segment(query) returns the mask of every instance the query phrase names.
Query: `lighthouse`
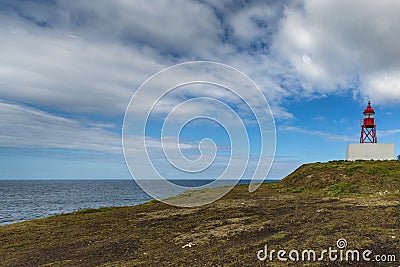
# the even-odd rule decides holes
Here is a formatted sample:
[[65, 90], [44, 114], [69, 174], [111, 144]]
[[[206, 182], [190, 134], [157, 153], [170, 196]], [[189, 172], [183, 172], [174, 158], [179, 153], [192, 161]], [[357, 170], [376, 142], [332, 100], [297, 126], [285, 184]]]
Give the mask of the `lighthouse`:
[[374, 116], [375, 116], [375, 110], [372, 108], [370, 100], [367, 106], [363, 112], [364, 117], [362, 121], [361, 129], [360, 142], [359, 144], [348, 144], [346, 151], [346, 160], [394, 160], [394, 144], [378, 144], [377, 139], [376, 124]]
[[363, 111], [364, 117], [361, 132], [360, 143], [377, 143], [376, 128], [375, 120], [374, 118], [375, 112], [373, 108], [371, 107], [371, 103], [369, 100], [367, 108]]

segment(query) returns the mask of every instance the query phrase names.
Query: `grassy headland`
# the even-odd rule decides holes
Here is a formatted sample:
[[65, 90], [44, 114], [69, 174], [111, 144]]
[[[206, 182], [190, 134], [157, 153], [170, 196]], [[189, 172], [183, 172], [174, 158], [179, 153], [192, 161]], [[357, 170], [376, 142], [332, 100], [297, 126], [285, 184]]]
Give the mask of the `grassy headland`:
[[[154, 201], [131, 207], [92, 209], [36, 220], [0, 226], [0, 266], [305, 266], [400, 266], [400, 163], [395, 161], [334, 161], [326, 163], [316, 163], [304, 165], [280, 182], [264, 184], [254, 193], [249, 193], [246, 185], [237, 186], [228, 195], [209, 205], [192, 208], [178, 208]], [[257, 258], [257, 252], [267, 244], [269, 250], [311, 250], [320, 251], [331, 247], [336, 248], [336, 241], [343, 237], [348, 241], [347, 249], [370, 250], [376, 255], [397, 255], [396, 263], [328, 261], [318, 262], [283, 262], [278, 260], [261, 262]], [[194, 197], [196, 192], [177, 197]], [[218, 189], [209, 189], [209, 194]]]

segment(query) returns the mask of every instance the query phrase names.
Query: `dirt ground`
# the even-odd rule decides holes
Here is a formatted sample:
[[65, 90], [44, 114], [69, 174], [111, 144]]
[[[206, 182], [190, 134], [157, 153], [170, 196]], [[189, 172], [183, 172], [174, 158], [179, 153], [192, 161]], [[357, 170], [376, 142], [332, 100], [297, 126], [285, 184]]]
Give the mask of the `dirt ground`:
[[[192, 208], [178, 208], [155, 201], [136, 206], [115, 208], [91, 209], [42, 219], [7, 225], [0, 227], [0, 266], [396, 266], [400, 266], [400, 195], [399, 191], [352, 192], [339, 180], [340, 186], [328, 185], [323, 189], [315, 190], [293, 187], [283, 183], [272, 183], [264, 184], [255, 192], [249, 194], [247, 185], [237, 186], [226, 196], [218, 201], [205, 206]], [[369, 257], [371, 261], [341, 260], [331, 261], [326, 253], [322, 261], [318, 259], [322, 251], [329, 248], [338, 250], [338, 257], [349, 250], [370, 251]], [[317, 254], [317, 260], [301, 260], [302, 250], [314, 250]], [[262, 261], [258, 259], [257, 252], [262, 259], [266, 245], [268, 256], [272, 250], [276, 250], [271, 261], [269, 257]], [[287, 261], [278, 260], [278, 250], [284, 250]], [[338, 239], [346, 239], [347, 245], [342, 249], [338, 249]], [[300, 259], [296, 262], [295, 253], [288, 255], [291, 250], [298, 250]], [[386, 257], [386, 262], [378, 262], [376, 256]]]

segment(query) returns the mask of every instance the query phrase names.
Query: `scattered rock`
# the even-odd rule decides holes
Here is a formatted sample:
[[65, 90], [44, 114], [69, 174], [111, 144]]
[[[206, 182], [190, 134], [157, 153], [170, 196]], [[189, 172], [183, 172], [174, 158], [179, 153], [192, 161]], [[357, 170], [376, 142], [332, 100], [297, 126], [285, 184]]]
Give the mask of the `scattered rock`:
[[186, 248], [187, 247], [192, 248], [190, 247], [197, 245], [195, 243], [191, 242], [189, 242], [189, 243], [182, 246], [182, 248]]

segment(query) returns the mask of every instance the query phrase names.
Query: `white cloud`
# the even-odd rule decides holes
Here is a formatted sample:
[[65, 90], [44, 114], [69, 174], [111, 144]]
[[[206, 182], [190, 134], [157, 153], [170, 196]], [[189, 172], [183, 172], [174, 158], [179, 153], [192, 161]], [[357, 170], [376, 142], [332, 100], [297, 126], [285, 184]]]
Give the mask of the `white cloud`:
[[156, 62], [156, 55], [151, 49], [133, 50], [118, 44], [104, 43], [95, 43], [79, 38], [74, 38], [56, 31], [40, 30], [32, 31], [19, 28], [17, 32], [1, 28], [2, 43], [0, 69], [0, 93], [3, 98], [33, 104], [44, 107], [50, 107], [71, 113], [88, 114], [98, 113], [103, 114], [120, 114], [124, 111], [129, 100], [136, 87], [148, 76], [163, 66]]
[[[196, 59], [214, 60], [233, 65], [253, 78], [258, 78], [257, 82], [267, 95], [274, 107], [277, 117], [288, 117], [292, 116], [278, 103], [287, 93], [270, 78], [278, 72], [272, 61], [265, 57], [256, 58], [245, 51], [237, 52], [236, 46], [240, 44], [245, 46], [251, 41], [246, 37], [240, 23], [230, 25], [237, 34], [235, 41], [223, 39], [226, 29], [211, 6], [198, 2], [186, 1], [167, 4], [163, 1], [96, 1], [96, 2], [56, 1], [52, 6], [41, 3], [33, 4], [11, 3], [17, 7], [0, 14], [0, 19], [5, 26], [0, 31], [2, 42], [0, 69], [0, 94], [4, 99], [32, 104], [77, 114], [88, 114], [111, 115], [122, 114], [134, 90], [150, 75], [174, 63]], [[249, 20], [253, 27], [249, 32], [256, 32], [255, 38], [267, 38], [270, 34], [263, 25], [257, 25], [256, 21], [273, 22], [272, 18], [278, 17], [278, 8], [265, 6], [263, 10], [257, 4], [239, 13], [232, 12], [226, 15], [232, 23], [239, 17]], [[38, 24], [47, 26], [38, 28]]]
[[[115, 1], [100, 0], [95, 2], [89, 1], [63, 1], [62, 4], [69, 12], [71, 16], [77, 14], [84, 13], [87, 26], [94, 29], [94, 34], [104, 34], [109, 36], [110, 32], [113, 36], [131, 43], [142, 43], [161, 50], [165, 52], [175, 53], [181, 55], [189, 54], [192, 55], [195, 50], [197, 56], [211, 55], [217, 41], [220, 27], [219, 21], [208, 6], [196, 1], [180, 1], [176, 0], [170, 1], [157, 0], [149, 1], [144, 0], [134, 1], [119, 0]], [[88, 18], [87, 14], [93, 14]]]
[[78, 121], [60, 116], [53, 115], [36, 109], [13, 104], [0, 103], [0, 120], [2, 123], [0, 130], [0, 147], [32, 148], [49, 149], [87, 150], [92, 151], [115, 153], [121, 153], [122, 151], [120, 135], [89, 124], [84, 124]]
[[310, 130], [304, 129], [300, 127], [294, 126], [281, 126], [280, 128], [279, 126], [279, 131], [294, 132], [312, 136], [317, 136], [325, 138], [329, 140], [342, 141], [350, 142], [351, 141], [355, 140], [357, 139], [347, 136], [338, 135], [321, 131], [317, 130]]
[[359, 93], [365, 98], [370, 98], [378, 103], [400, 99], [400, 92], [398, 84], [398, 75], [392, 75], [400, 69], [400, 48], [398, 42], [400, 18], [398, 14], [400, 10], [400, 1], [381, 1], [373, 4], [358, 0], [330, 1], [306, 0], [302, 8], [296, 9], [288, 8], [285, 19], [281, 21], [281, 28], [274, 38], [274, 50], [282, 59], [290, 64], [293, 72], [289, 74], [295, 76], [302, 85], [305, 95], [316, 93], [334, 93], [338, 90], [347, 90], [354, 87], [354, 82], [359, 79], [361, 86]]
[[393, 135], [398, 134], [400, 133], [400, 129], [393, 129], [389, 130], [381, 130], [377, 131], [377, 135], [380, 136], [384, 137]]
[[400, 100], [400, 69], [393, 71], [385, 71], [371, 74], [366, 76], [362, 84], [365, 91], [365, 95], [372, 99], [378, 103], [398, 103]]
[[269, 33], [273, 31], [273, 27], [279, 13], [277, 11], [278, 6], [268, 5], [266, 4], [261, 6], [257, 5], [246, 7], [231, 15], [228, 19], [231, 26], [233, 30], [233, 35], [237, 41], [239, 41], [241, 45], [245, 45], [251, 42], [256, 42], [265, 41], [269, 37]]
[[[307, 97], [311, 94], [336, 93], [338, 89], [347, 90], [359, 79], [361, 95], [378, 103], [387, 100], [398, 101], [400, 97], [397, 73], [400, 63], [400, 52], [397, 38], [400, 34], [398, 13], [400, 5], [397, 1], [385, 1], [370, 5], [362, 1], [305, 1], [303, 5], [299, 2], [267, 4], [263, 2], [256, 2], [244, 5], [227, 0], [218, 4], [187, 1], [166, 2], [161, 0], [132, 2], [121, 0], [111, 2], [101, 0], [96, 2], [66, 1], [56, 1], [51, 5], [29, 2], [24, 4], [9, 2], [9, 6], [16, 6], [0, 14], [2, 43], [0, 69], [0, 94], [6, 99], [25, 102], [75, 113], [121, 114], [134, 90], [150, 75], [168, 65], [186, 60], [201, 59], [221, 61], [242, 70], [257, 82], [267, 96], [278, 118], [293, 118], [283, 105], [284, 98], [295, 96]], [[281, 15], [286, 5], [286, 14]]]

